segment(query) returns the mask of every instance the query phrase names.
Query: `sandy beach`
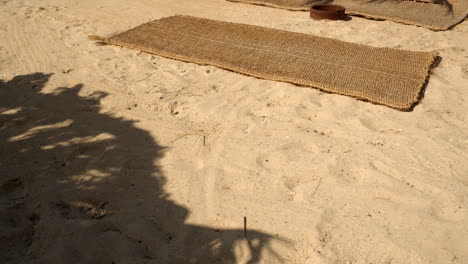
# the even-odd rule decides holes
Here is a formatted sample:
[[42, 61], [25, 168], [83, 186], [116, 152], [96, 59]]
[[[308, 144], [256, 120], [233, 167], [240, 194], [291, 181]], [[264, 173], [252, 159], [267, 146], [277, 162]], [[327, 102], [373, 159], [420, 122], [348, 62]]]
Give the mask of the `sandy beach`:
[[[436, 31], [389, 21], [378, 21], [353, 16], [349, 21], [318, 21], [310, 19], [308, 12], [298, 12], [217, 0], [100, 0], [0, 0], [0, 263], [196, 263], [421, 264], [468, 263], [468, 114], [468, 24], [466, 20], [449, 31]], [[88, 39], [89, 35], [109, 36], [149, 21], [173, 15], [187, 15], [223, 21], [248, 24], [331, 38], [354, 43], [415, 51], [437, 51], [442, 59], [431, 75], [422, 100], [412, 111], [406, 112], [344, 96], [286, 83], [258, 79], [217, 68], [178, 61], [115, 46], [98, 44]]]

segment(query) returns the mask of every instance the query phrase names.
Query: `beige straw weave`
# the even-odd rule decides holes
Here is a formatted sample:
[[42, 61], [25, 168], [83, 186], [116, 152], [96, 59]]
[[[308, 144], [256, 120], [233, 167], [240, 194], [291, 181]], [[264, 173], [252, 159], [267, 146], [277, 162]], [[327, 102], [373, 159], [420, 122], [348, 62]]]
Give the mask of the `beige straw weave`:
[[378, 48], [309, 35], [255, 26], [217, 21], [187, 16], [174, 16], [150, 22], [108, 38], [93, 38], [107, 43], [139, 50], [174, 59], [206, 65], [212, 65], [259, 78], [292, 83], [303, 86], [311, 86], [328, 92], [346, 95], [384, 105], [401, 110], [408, 110], [417, 102], [437, 54], [433, 52], [416, 52], [385, 48]]
[[394, 0], [295, 0], [228, 0], [226, 1], [254, 4], [286, 9], [300, 11], [308, 11], [312, 5], [325, 2], [329, 4], [335, 4], [345, 6], [347, 14], [364, 16], [369, 18], [391, 20], [396, 22], [424, 27], [434, 30], [446, 30], [463, 21], [468, 16], [468, 0], [448, 0], [447, 4], [424, 3], [416, 1]]

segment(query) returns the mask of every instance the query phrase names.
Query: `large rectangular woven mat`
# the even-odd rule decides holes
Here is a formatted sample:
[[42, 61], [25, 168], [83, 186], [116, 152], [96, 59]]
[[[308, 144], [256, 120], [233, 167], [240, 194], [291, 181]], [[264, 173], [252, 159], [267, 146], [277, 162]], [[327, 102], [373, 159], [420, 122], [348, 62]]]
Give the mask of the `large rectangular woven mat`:
[[315, 87], [325, 91], [355, 97], [401, 110], [409, 110], [417, 101], [437, 55], [435, 52], [416, 52], [385, 48], [378, 48], [309, 35], [255, 26], [217, 21], [187, 16], [174, 16], [150, 22], [108, 38], [95, 38], [107, 43], [139, 50], [174, 59], [206, 65], [212, 65], [259, 78], [292, 83], [303, 86]]
[[468, 0], [451, 0], [441, 1], [441, 4], [429, 3], [424, 3], [415, 1], [395, 0], [227, 0], [233, 2], [240, 2], [267, 6], [300, 11], [308, 11], [312, 5], [325, 2], [345, 6], [347, 14], [364, 16], [370, 18], [390, 20], [401, 23], [415, 25], [435, 30], [446, 30], [463, 21], [468, 16]]

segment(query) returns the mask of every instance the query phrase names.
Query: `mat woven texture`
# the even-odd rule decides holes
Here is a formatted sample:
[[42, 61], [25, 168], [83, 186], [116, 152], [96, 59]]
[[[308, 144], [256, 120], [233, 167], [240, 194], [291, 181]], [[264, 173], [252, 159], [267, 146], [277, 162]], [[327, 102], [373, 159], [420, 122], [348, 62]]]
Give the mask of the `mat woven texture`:
[[417, 101], [437, 55], [435, 52], [416, 52], [385, 48], [378, 48], [309, 35], [255, 26], [217, 21], [187, 16], [174, 16], [150, 22], [111, 37], [94, 39], [111, 44], [139, 50], [174, 59], [206, 65], [212, 65], [244, 74], [264, 79], [293, 83], [302, 86], [314, 87], [328, 92], [346, 95], [384, 105], [401, 110], [409, 110]]
[[391, 0], [297, 0], [228, 0], [226, 1], [254, 4], [286, 9], [300, 11], [308, 11], [312, 5], [325, 2], [329, 4], [335, 4], [345, 6], [347, 14], [364, 16], [369, 18], [389, 20], [401, 23], [419, 26], [439, 31], [446, 30], [463, 21], [468, 16], [468, 0], [448, 0], [447, 4], [424, 3], [415, 1]]

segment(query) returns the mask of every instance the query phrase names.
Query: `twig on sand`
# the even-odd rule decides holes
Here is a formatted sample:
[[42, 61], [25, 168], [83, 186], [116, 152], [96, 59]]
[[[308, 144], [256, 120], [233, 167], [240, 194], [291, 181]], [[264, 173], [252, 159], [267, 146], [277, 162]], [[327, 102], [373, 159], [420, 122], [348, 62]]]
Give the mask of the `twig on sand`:
[[391, 198], [389, 197], [374, 197], [375, 200], [380, 200], [391, 201]]
[[205, 145], [205, 139], [206, 135], [202, 134], [194, 133], [186, 133], [181, 135], [180, 135], [175, 138], [176, 139], [171, 140], [168, 144], [171, 144], [178, 140], [187, 136], [199, 136], [203, 137], [203, 145]]
[[315, 190], [313, 194], [313, 196], [316, 194], [319, 188], [323, 178], [320, 178]]

